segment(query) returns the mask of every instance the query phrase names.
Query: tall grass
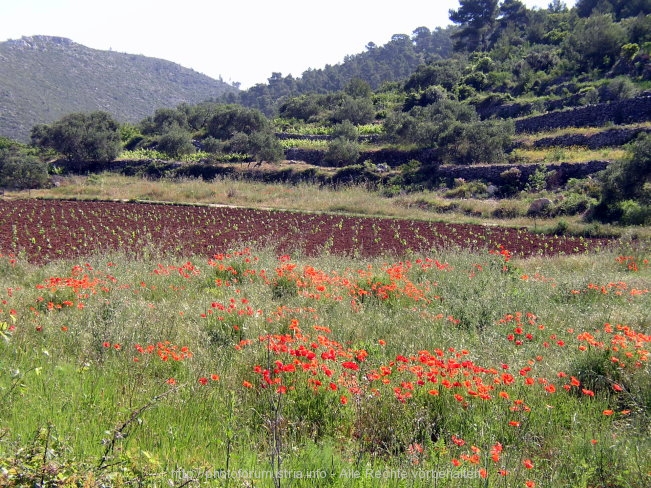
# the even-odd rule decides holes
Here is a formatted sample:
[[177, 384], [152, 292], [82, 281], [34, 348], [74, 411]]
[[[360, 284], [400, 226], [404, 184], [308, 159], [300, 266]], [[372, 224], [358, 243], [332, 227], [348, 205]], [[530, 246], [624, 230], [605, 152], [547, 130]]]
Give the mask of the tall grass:
[[562, 147], [538, 149], [528, 148], [517, 148], [512, 153], [512, 158], [529, 164], [544, 163], [572, 163], [587, 162], [595, 160], [602, 160], [613, 161], [622, 159], [627, 154], [626, 150], [619, 148], [606, 148], [595, 150], [591, 150], [581, 147], [573, 147]]
[[[157, 255], [136, 262], [123, 255], [97, 255], [84, 262], [60, 261], [37, 267], [4, 255], [0, 260], [0, 474], [2, 484], [53, 485], [57, 482], [93, 486], [138, 483], [142, 485], [197, 483], [238, 486], [252, 482], [260, 486], [430, 486], [435, 472], [440, 486], [597, 486], [646, 487], [651, 480], [650, 436], [651, 388], [648, 359], [651, 336], [651, 269], [644, 251], [513, 261], [500, 255], [445, 251], [430, 255], [363, 260], [328, 255], [312, 258], [241, 248], [208, 260]], [[234, 477], [218, 479], [227, 469]], [[311, 473], [318, 479], [296, 479]]]

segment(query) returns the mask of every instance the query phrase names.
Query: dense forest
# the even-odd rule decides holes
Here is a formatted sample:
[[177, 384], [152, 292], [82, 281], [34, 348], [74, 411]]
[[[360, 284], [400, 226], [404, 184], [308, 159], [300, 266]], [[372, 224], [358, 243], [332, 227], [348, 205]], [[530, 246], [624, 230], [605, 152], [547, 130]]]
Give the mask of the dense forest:
[[[72, 113], [51, 124], [39, 124], [32, 129], [32, 146], [1, 143], [2, 173], [17, 186], [15, 165], [22, 153], [25, 161], [34, 161], [38, 149], [41, 159], [58, 154], [70, 162], [115, 160], [124, 150], [132, 156], [145, 154], [152, 159], [187, 159], [204, 164], [244, 162], [274, 163], [285, 159], [287, 149], [301, 145], [322, 150], [324, 163], [339, 168], [358, 163], [362, 150], [385, 148], [401, 151], [427, 151], [427, 161], [415, 160], [404, 166], [395, 183], [406, 189], [431, 164], [503, 163], [512, 159], [515, 117], [525, 117], [573, 107], [624, 100], [641, 95], [651, 86], [651, 0], [579, 0], [571, 10], [562, 1], [554, 0], [546, 9], [528, 9], [520, 0], [460, 0], [459, 7], [448, 14], [454, 25], [444, 29], [416, 28], [411, 35], [397, 34], [384, 46], [368, 45], [365, 52], [347, 57], [341, 64], [304, 72], [300, 79], [274, 72], [267, 82], [243, 91], [233, 91], [198, 104], [159, 109], [136, 124], [119, 124], [108, 112]], [[641, 140], [632, 157], [635, 183], [622, 193], [626, 170], [611, 169], [603, 191], [613, 200], [636, 198], [648, 209], [649, 140]], [[21, 183], [25, 187], [42, 183], [42, 177], [32, 175]], [[602, 202], [601, 215], [616, 218], [618, 214]]]

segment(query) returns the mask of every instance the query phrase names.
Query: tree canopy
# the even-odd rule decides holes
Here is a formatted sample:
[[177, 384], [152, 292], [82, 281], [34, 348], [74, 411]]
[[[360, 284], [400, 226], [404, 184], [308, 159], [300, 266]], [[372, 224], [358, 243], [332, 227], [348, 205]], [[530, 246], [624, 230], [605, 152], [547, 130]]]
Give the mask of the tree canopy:
[[122, 149], [119, 129], [119, 125], [109, 113], [100, 111], [89, 113], [72, 113], [49, 125], [43, 124], [33, 127], [31, 137], [34, 145], [44, 148], [51, 148], [62, 154], [71, 162], [90, 161], [107, 162], [116, 158]]
[[460, 7], [456, 10], [449, 10], [449, 19], [454, 23], [459, 25], [461, 29], [453, 34], [453, 38], [456, 39], [455, 47], [472, 51], [479, 49], [486, 49], [488, 46], [488, 39], [495, 25], [499, 10], [498, 5], [500, 0], [459, 0]]

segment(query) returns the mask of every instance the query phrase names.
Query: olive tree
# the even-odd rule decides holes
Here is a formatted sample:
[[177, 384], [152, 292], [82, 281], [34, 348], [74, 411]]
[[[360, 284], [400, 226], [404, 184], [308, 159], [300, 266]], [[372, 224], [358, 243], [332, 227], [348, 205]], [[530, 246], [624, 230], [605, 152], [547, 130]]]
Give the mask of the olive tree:
[[42, 124], [34, 127], [31, 134], [32, 144], [42, 148], [50, 148], [60, 153], [70, 161], [78, 162], [89, 161], [107, 162], [115, 159], [121, 151], [120, 125], [107, 112], [98, 111], [90, 113], [72, 113], [49, 125]]

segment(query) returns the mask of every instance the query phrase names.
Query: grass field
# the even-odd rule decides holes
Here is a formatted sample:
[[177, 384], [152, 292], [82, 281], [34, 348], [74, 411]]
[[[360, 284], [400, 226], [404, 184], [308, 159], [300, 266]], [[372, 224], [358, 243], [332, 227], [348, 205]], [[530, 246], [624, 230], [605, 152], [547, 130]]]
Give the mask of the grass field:
[[[443, 190], [387, 197], [362, 187], [319, 189], [309, 185], [266, 185], [233, 180], [152, 181], [101, 174], [65, 178], [57, 189], [4, 194], [23, 221], [1, 221], [6, 239], [45, 246], [63, 259], [34, 264], [5, 246], [0, 259], [0, 486], [372, 486], [645, 488], [651, 484], [651, 379], [648, 358], [651, 339], [651, 273], [648, 229], [601, 227], [594, 232], [621, 236], [609, 247], [577, 248], [575, 254], [516, 258], [506, 243], [498, 247], [489, 234], [496, 224], [541, 230], [558, 228], [560, 222], [580, 233], [591, 227], [578, 217], [534, 220], [525, 216], [530, 196], [504, 201], [474, 198], [449, 198]], [[144, 218], [136, 211], [116, 215], [112, 228], [89, 209], [62, 210], [46, 224], [19, 199], [28, 197], [159, 201], [269, 208], [486, 224], [484, 236], [473, 234], [472, 242], [487, 242], [487, 248], [451, 246], [379, 257], [330, 252], [338, 246], [324, 246], [321, 255], [307, 255], [297, 247], [280, 255], [257, 221], [258, 236], [246, 235], [247, 222], [213, 222], [216, 234], [240, 235], [240, 240], [210, 256], [182, 252], [182, 245], [163, 253], [137, 226], [146, 224], [148, 237], [206, 239], [211, 229], [167, 205], [166, 223]], [[395, 236], [375, 236], [381, 243], [413, 228], [394, 221]], [[494, 218], [499, 207], [512, 207], [511, 218]], [[107, 248], [107, 242], [124, 242], [125, 250]], [[143, 243], [139, 253], [125, 244]], [[74, 243], [78, 258], [65, 250]], [[307, 233], [324, 233], [321, 224]], [[332, 233], [352, 231], [334, 226]]]
[[6, 486], [189, 486], [432, 486], [647, 487], [651, 481], [651, 386], [648, 359], [651, 336], [648, 249], [622, 247], [598, 254], [514, 260], [505, 249], [495, 253], [440, 250], [423, 255], [360, 259], [325, 254], [312, 258], [292, 253], [280, 257], [269, 249], [240, 247], [207, 258], [153, 255], [136, 261], [124, 255], [99, 253], [81, 261], [62, 260], [36, 267], [6, 254], [0, 260], [0, 485]]

